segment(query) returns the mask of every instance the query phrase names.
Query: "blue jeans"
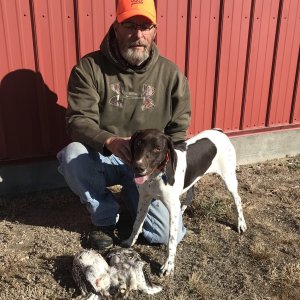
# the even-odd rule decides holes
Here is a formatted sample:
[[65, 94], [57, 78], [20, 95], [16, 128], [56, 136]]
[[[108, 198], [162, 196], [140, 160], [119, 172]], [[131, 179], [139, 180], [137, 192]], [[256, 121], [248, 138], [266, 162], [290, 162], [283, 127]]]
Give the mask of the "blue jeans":
[[[57, 155], [60, 164], [58, 170], [64, 177], [68, 185], [73, 192], [80, 197], [81, 203], [85, 204], [90, 214], [92, 223], [97, 226], [105, 226], [114, 225], [118, 222], [119, 214], [119, 205], [112, 194], [106, 187], [120, 184], [123, 188], [122, 192], [124, 204], [131, 215], [132, 218], [135, 219], [139, 198], [138, 191], [134, 182], [132, 169], [116, 156], [112, 155], [108, 157], [102, 155], [89, 147], [77, 142], [73, 142], [61, 150]], [[169, 212], [162, 202], [154, 199], [151, 204], [144, 224], [142, 232], [146, 240], [150, 243], [154, 243], [167, 244], [169, 236]], [[182, 222], [182, 218], [180, 215], [178, 237], [178, 243], [182, 240], [186, 232]]]

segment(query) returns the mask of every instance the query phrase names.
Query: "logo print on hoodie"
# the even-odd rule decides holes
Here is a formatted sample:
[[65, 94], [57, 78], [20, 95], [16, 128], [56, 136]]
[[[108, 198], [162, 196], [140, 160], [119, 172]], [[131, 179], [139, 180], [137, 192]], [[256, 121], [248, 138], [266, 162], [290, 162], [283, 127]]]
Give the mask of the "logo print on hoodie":
[[153, 109], [155, 106], [154, 102], [152, 98], [155, 92], [155, 88], [152, 86], [148, 84], [144, 84], [143, 87], [142, 92], [141, 94], [134, 92], [125, 92], [125, 88], [123, 83], [119, 82], [113, 84], [111, 84], [111, 88], [116, 94], [116, 95], [112, 97], [109, 101], [110, 104], [116, 107], [123, 108], [124, 106], [124, 101], [134, 99], [141, 100], [141, 107], [142, 111], [150, 109]]

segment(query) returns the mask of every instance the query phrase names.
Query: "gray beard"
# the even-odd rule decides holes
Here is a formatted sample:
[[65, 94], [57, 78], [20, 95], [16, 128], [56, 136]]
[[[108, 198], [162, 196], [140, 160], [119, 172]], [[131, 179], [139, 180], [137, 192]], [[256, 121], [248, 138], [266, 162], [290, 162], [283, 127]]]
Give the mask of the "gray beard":
[[124, 50], [122, 49], [120, 52], [123, 57], [130, 65], [135, 66], [139, 66], [145, 61], [149, 58], [149, 53], [148, 49], [145, 48], [145, 49], [146, 50], [141, 53], [132, 49], [128, 48], [130, 49]]

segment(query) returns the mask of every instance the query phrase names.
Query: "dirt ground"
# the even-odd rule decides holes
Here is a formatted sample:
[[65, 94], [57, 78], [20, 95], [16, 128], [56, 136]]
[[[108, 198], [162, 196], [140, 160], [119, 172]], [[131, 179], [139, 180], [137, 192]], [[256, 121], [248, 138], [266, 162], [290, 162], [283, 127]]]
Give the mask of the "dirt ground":
[[[133, 246], [147, 262], [154, 282], [163, 286], [163, 292], [155, 296], [150, 296], [136, 292], [132, 293], [130, 299], [173, 299], [177, 300], [208, 299], [258, 299], [300, 299], [300, 155], [253, 165], [240, 166], [237, 171], [239, 183], [239, 191], [243, 202], [245, 218], [248, 226], [246, 233], [240, 236], [236, 231], [236, 220], [231, 198], [218, 176], [206, 176], [197, 184], [195, 200], [187, 210], [184, 217], [186, 226], [188, 230], [185, 239], [179, 244], [175, 267], [174, 277], [160, 278], [157, 274], [156, 269], [164, 260], [166, 252], [165, 246], [151, 246], [140, 243]], [[86, 235], [92, 228], [85, 208], [69, 190], [65, 189], [0, 198], [0, 300], [19, 299], [80, 299], [80, 294], [73, 281], [71, 274], [73, 255], [86, 246]], [[129, 234], [130, 228], [127, 232], [121, 231], [119, 236]], [[123, 223], [121, 228], [126, 228]]]

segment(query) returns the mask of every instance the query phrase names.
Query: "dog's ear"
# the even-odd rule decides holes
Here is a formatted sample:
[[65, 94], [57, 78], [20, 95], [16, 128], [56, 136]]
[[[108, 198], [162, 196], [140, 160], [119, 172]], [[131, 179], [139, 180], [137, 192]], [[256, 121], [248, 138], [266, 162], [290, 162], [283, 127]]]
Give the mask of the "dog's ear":
[[131, 155], [135, 154], [134, 153], [134, 146], [135, 140], [139, 134], [140, 132], [139, 130], [135, 132], [131, 137], [130, 141], [130, 145]]
[[166, 170], [167, 182], [171, 185], [173, 185], [175, 181], [175, 173], [177, 162], [177, 157], [172, 140], [169, 136], [167, 136], [168, 150], [169, 155], [170, 159], [166, 166]]

